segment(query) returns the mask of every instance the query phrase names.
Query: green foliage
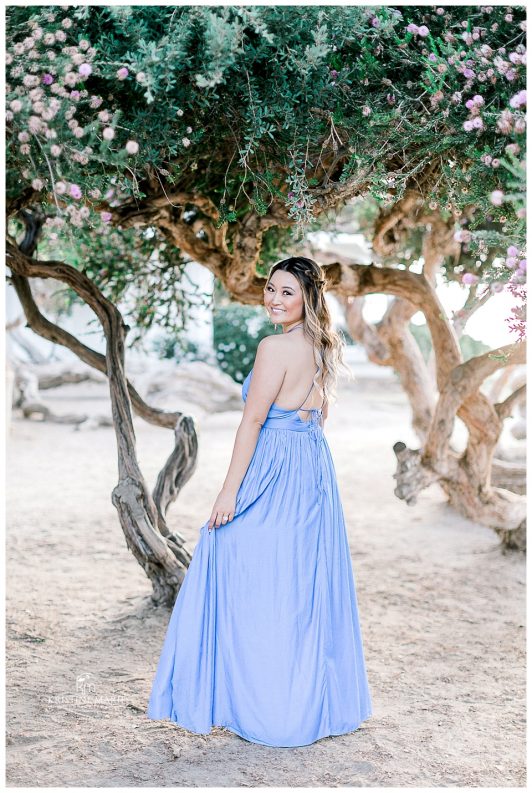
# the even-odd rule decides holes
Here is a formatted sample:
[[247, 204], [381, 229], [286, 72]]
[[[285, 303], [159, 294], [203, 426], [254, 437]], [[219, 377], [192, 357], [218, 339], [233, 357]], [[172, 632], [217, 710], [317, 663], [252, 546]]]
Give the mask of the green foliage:
[[[6, 189], [8, 202], [37, 205], [64, 225], [53, 228], [53, 247], [102, 280], [111, 298], [128, 294], [128, 269], [135, 274], [129, 285], [140, 289], [135, 321], [145, 328], [161, 320], [177, 328], [184, 305], [175, 295], [183, 261], [180, 252], [163, 253], [164, 237], [156, 233], [152, 252], [166, 258], [167, 269], [147, 270], [150, 243], [136, 247], [135, 232], [118, 226], [114, 237], [101, 233], [105, 215], [124, 202], [179, 193], [209, 199], [228, 225], [227, 246], [232, 249], [231, 226], [252, 212], [264, 217], [275, 200], [284, 202], [298, 233], [310, 228], [322, 210], [321, 195], [344, 184], [347, 197], [364, 196], [376, 211], [393, 206], [410, 186], [418, 189], [428, 207], [472, 231], [459, 264], [445, 263], [449, 280], [461, 279], [465, 271], [481, 277], [496, 270], [492, 260], [513, 244], [525, 258], [524, 184], [525, 102], [518, 100], [525, 87], [525, 6], [287, 6], [19, 6], [6, 7]], [[270, 228], [259, 268], [266, 267], [276, 246], [298, 237]], [[191, 224], [201, 216], [201, 209], [174, 204], [175, 213], [189, 212]], [[471, 111], [465, 104], [480, 96], [481, 107]], [[524, 290], [522, 270], [513, 281]], [[92, 255], [82, 255], [82, 241]]]
[[262, 338], [275, 332], [271, 322], [265, 314], [264, 309], [232, 303], [228, 305], [217, 307], [214, 312], [213, 323], [214, 347], [220, 368], [238, 382], [242, 382], [252, 367], [255, 357], [257, 347]]
[[172, 359], [180, 363], [186, 361], [208, 360], [208, 355], [201, 352], [199, 346], [189, 339], [181, 337], [165, 336], [167, 337], [156, 339], [153, 343], [153, 349], [159, 358]]

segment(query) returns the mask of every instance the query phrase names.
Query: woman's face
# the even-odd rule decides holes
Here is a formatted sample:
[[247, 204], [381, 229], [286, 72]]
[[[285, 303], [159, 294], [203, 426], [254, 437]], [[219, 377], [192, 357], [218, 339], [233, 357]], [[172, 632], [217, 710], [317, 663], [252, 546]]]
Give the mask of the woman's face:
[[264, 304], [272, 321], [282, 325], [295, 323], [302, 320], [304, 303], [301, 287], [296, 277], [292, 274], [283, 270], [276, 270], [268, 281], [264, 289]]

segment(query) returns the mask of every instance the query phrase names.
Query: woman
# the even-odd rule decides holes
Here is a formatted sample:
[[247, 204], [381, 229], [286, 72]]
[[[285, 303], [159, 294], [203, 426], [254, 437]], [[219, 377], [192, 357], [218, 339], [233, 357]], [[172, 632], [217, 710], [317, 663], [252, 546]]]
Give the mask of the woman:
[[343, 340], [332, 330], [324, 293], [325, 280], [318, 264], [304, 257], [291, 257], [272, 266], [264, 291], [264, 304], [272, 320], [283, 327], [283, 333], [269, 336], [259, 342], [254, 366], [241, 387], [245, 405], [228, 472], [209, 519], [200, 530], [200, 536], [173, 609], [152, 688], [147, 714], [151, 719], [169, 719], [195, 733], [208, 733], [213, 725], [225, 727], [251, 742], [278, 747], [303, 746], [324, 737], [354, 731], [372, 712], [361, 639], [354, 579], [335, 470], [323, 429], [340, 365]]

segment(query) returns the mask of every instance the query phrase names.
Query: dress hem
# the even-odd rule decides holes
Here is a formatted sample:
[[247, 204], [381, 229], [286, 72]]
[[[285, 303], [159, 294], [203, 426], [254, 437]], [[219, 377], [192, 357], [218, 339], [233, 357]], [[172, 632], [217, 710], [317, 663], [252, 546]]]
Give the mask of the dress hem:
[[[357, 730], [363, 722], [372, 716], [372, 711], [368, 711], [356, 725], [338, 732], [333, 732], [327, 731], [321, 734], [309, 741], [304, 743], [284, 744], [272, 744], [254, 737], [248, 735], [231, 724], [212, 724], [210, 729], [217, 727], [225, 728], [242, 738], [250, 742], [275, 748], [294, 748], [308, 746], [325, 737], [332, 737], [351, 733]], [[210, 730], [208, 732], [203, 732], [192, 729], [169, 717], [169, 721], [196, 735], [211, 735]]]

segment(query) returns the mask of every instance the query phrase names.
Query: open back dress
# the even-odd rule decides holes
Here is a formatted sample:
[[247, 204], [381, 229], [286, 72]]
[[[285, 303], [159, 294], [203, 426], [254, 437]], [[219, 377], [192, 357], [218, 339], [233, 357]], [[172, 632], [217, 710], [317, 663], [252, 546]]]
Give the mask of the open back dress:
[[[309, 745], [320, 738], [354, 731], [372, 712], [360, 627], [354, 576], [334, 464], [323, 430], [322, 408], [303, 409], [314, 385], [298, 408], [288, 409], [272, 404], [260, 431], [256, 448], [238, 492], [234, 520], [208, 531], [209, 519], [203, 526], [170, 618], [153, 683], [147, 711], [149, 719], [168, 719], [195, 733], [209, 734], [212, 726], [222, 726], [251, 742], [278, 747]], [[242, 384], [242, 397], [245, 402], [253, 369]]]

